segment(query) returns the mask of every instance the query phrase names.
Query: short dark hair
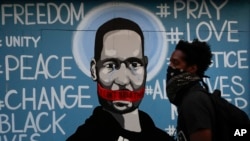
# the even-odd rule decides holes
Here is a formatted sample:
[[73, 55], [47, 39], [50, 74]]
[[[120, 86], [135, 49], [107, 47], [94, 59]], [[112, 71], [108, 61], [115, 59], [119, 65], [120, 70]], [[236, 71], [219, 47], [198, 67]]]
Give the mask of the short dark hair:
[[144, 54], [144, 38], [143, 33], [139, 25], [136, 23], [130, 20], [123, 18], [118, 17], [110, 20], [106, 22], [97, 29], [95, 40], [95, 47], [94, 58], [97, 60], [99, 60], [101, 55], [101, 53], [103, 46], [103, 38], [106, 33], [110, 31], [117, 30], [121, 30], [123, 29], [130, 30], [134, 31], [140, 35], [142, 42], [142, 51]]
[[210, 46], [207, 42], [202, 42], [197, 39], [194, 39], [192, 43], [186, 42], [188, 41], [180, 40], [177, 45], [175, 49], [178, 50], [182, 51], [185, 55], [183, 59], [184, 59], [188, 66], [189, 65], [197, 65], [197, 73], [200, 77], [204, 77], [205, 75], [204, 76], [205, 71], [209, 68], [209, 66], [212, 62], [212, 55], [211, 51]]

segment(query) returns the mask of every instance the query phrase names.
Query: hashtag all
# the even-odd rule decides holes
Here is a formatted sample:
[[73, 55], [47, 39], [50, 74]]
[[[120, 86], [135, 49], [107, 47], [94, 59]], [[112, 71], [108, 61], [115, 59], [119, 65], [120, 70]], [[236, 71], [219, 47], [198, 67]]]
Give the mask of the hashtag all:
[[153, 94], [153, 90], [151, 85], [147, 85], [145, 91], [146, 95], [152, 95]]

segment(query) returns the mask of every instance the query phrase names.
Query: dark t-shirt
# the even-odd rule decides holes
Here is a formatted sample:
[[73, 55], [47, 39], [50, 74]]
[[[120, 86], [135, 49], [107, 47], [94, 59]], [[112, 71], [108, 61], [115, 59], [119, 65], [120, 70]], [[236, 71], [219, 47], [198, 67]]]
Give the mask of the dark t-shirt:
[[181, 104], [177, 107], [178, 111], [177, 132], [178, 138], [179, 136], [179, 141], [189, 141], [189, 136], [196, 131], [202, 129], [212, 129], [214, 123], [215, 117], [212, 103], [207, 94], [200, 89], [204, 89], [198, 83], [191, 88], [189, 90], [185, 95], [182, 100]]
[[91, 117], [86, 120], [85, 123], [78, 127], [78, 128], [75, 133], [68, 138], [67, 141], [95, 141], [99, 140], [110, 141], [117, 141], [119, 137], [120, 138], [127, 139], [130, 141], [144, 141], [148, 140], [163, 141], [170, 141], [170, 137], [167, 133], [162, 130], [161, 130], [155, 126], [151, 118], [144, 112], [139, 110], [140, 122], [142, 130], [142, 131], [138, 133], [139, 132], [133, 132], [123, 129], [120, 125], [112, 115], [106, 111], [105, 111], [100, 107], [96, 107]]

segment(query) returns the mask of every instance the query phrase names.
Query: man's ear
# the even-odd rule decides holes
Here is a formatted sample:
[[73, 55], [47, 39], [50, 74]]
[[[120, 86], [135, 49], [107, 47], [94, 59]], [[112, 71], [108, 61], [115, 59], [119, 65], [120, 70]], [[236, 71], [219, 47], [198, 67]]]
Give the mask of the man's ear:
[[194, 73], [197, 73], [198, 68], [197, 65], [191, 65], [190, 67], [189, 65], [188, 72]]
[[94, 59], [92, 59], [90, 63], [90, 67], [91, 77], [95, 82], [97, 79], [97, 75], [96, 64], [96, 60]]

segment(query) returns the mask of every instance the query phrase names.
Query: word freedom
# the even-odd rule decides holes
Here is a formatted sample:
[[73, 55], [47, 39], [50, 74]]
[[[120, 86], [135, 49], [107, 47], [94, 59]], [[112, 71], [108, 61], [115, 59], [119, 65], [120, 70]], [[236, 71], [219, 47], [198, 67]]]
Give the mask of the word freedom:
[[79, 21], [83, 19], [84, 15], [84, 4], [80, 3], [78, 8], [75, 7], [73, 3], [68, 4], [64, 3], [62, 3], [58, 5], [50, 2], [51, 3], [27, 3], [22, 5], [20, 4], [2, 4], [0, 8], [1, 12], [1, 25], [7, 25], [7, 23], [13, 22], [14, 24], [29, 25], [35, 25], [40, 24], [38, 25], [49, 24], [53, 24], [57, 22], [64, 24], [66, 24], [70, 23], [70, 25], [74, 25], [74, 21]]

